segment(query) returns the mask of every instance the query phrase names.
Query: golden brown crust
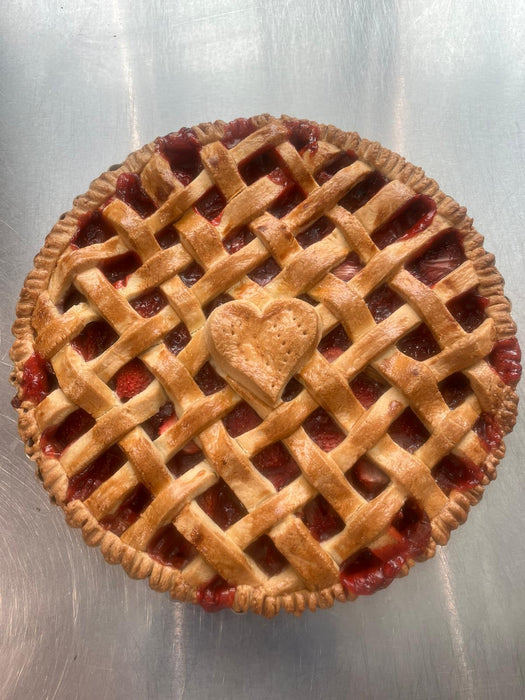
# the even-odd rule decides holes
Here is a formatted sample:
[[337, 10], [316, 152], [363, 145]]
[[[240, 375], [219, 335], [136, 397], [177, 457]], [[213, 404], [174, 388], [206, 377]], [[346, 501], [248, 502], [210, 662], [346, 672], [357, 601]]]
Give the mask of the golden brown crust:
[[[475, 230], [464, 209], [440, 191], [436, 183], [425, 176], [422, 170], [408, 163], [400, 156], [353, 133], [345, 133], [334, 127], [320, 125], [320, 151], [307, 154], [311, 159], [322, 158], [324, 149], [332, 145], [345, 150], [353, 149], [360, 156], [354, 174], [361, 168], [361, 176], [374, 167], [394, 182], [383, 206], [366, 214], [373, 219], [362, 219], [361, 225], [373, 229], [376, 223], [373, 218], [386, 220], [407, 196], [407, 190], [431, 196], [437, 204], [437, 217], [460, 231], [466, 254], [478, 279], [480, 293], [489, 299], [487, 314], [494, 322], [479, 329], [479, 353], [486, 343], [515, 336], [516, 328], [510, 316], [510, 304], [503, 292], [503, 280], [494, 266], [494, 257], [483, 250], [483, 239]], [[24, 363], [34, 351], [37, 333], [39, 346], [48, 350], [55, 341], [48, 329], [53, 326], [53, 306], [45, 303], [52, 273], [57, 270], [57, 286], [64, 286], [73, 268], [87, 288], [93, 287], [88, 273], [70, 263], [59, 269], [61, 257], [76, 231], [79, 218], [95, 209], [114, 194], [116, 180], [121, 172], [142, 172], [144, 178], [155, 179], [155, 188], [160, 198], [178, 187], [164, 161], [155, 154], [154, 144], [150, 144], [130, 155], [118, 170], [105, 173], [95, 180], [86, 194], [76, 199], [70, 212], [62, 217], [48, 236], [44, 246], [35, 259], [34, 268], [26, 279], [17, 308], [17, 319], [12, 327], [15, 338], [11, 353], [14, 364], [13, 383], [20, 387]], [[102, 504], [92, 503], [90, 509], [80, 501], [66, 502], [68, 476], [77, 471], [89, 460], [89, 455], [75, 463], [72, 456], [69, 461], [70, 467], [42, 453], [38, 444], [41, 433], [42, 412], [24, 400], [19, 409], [19, 431], [26, 445], [26, 452], [37, 464], [48, 492], [64, 510], [69, 524], [81, 528], [86, 542], [92, 546], [99, 546], [107, 562], [121, 564], [131, 577], [150, 579], [150, 585], [157, 590], [168, 591], [176, 599], [196, 602], [197, 587], [199, 568], [206, 572], [210, 567], [201, 560], [192, 564], [190, 575], [184, 577], [176, 570], [153, 561], [145, 552], [139, 551], [125, 541], [138, 542], [144, 535], [137, 526], [122, 539], [104, 529], [92, 513]], [[240, 548], [235, 571], [241, 583], [237, 587], [233, 609], [237, 611], [249, 610], [272, 618], [281, 609], [300, 615], [304, 610], [329, 607], [337, 600], [353, 599], [353, 595], [345, 591], [340, 583], [333, 583], [332, 559], [312, 549], [311, 555], [319, 590], [296, 590], [292, 593], [280, 592], [279, 586], [267, 589], [259, 575], [242, 557], [242, 543], [247, 534], [234, 526], [234, 537]], [[436, 544], [445, 544], [452, 530], [465, 520], [470, 507], [481, 499], [484, 485], [496, 477], [496, 467], [504, 452], [503, 442], [487, 458], [484, 466], [486, 476], [482, 484], [465, 492], [453, 491], [445, 503], [436, 494], [432, 502], [432, 538], [423, 559], [433, 556]], [[232, 166], [230, 153], [216, 143], [224, 134], [224, 122], [202, 124], [192, 129], [201, 143], [207, 147], [203, 155], [205, 168], [230, 198], [241, 189], [237, 169]], [[206, 229], [193, 236], [190, 226], [185, 240], [192, 249], [192, 257], [183, 253], [168, 253], [163, 258], [163, 279], [155, 279], [157, 267], [144, 265], [143, 275], [150, 275], [150, 286], [169, 279], [170, 271], [194, 259], [211, 261], [215, 244], [213, 237], [206, 241]], [[249, 461], [241, 450], [233, 446], [224, 429], [217, 431], [211, 421], [208, 427], [201, 425], [202, 435], [209, 448], [232, 450], [232, 479], [238, 478], [241, 490], [242, 482], [238, 475], [248, 473]], [[517, 410], [517, 395], [493, 374], [491, 381], [499, 398], [493, 412], [505, 436], [513, 428]], [[331, 304], [350, 309], [359, 320], [360, 306], [336, 285], [324, 289], [325, 327], [330, 323]], [[329, 404], [342, 389], [334, 385], [327, 388], [316, 387], [317, 372], [314, 360], [301, 370], [301, 378], [306, 387], [314, 387], [314, 394], [321, 405]], [[286, 232], [272, 224], [267, 227], [263, 216], [257, 233], [278, 260], [283, 253]], [[294, 542], [300, 539], [303, 547], [309, 536], [302, 523], [284, 524], [274, 536], [286, 552], [293, 552]], [[330, 458], [324, 457], [324, 469], [333, 474], [334, 484], [333, 500], [338, 501], [337, 489], [345, 490], [333, 461], [348, 458], [349, 445], [346, 440]], [[265, 143], [281, 143], [282, 124], [268, 115], [261, 115], [252, 119], [259, 128], [265, 127]], [[180, 302], [189, 331], [202, 325], [202, 310], [191, 307], [192, 301], [180, 289]], [[309, 480], [301, 479], [304, 503], [311, 495], [312, 484], [323, 478], [314, 465], [315, 460], [300, 462]], [[194, 514], [189, 503], [177, 515], [177, 527], [191, 541]], [[254, 202], [237, 198], [242, 211], [240, 220], [251, 220], [266, 210], [265, 195], [261, 190], [262, 212], [254, 211]], [[121, 232], [125, 240], [132, 240], [136, 248], [149, 257], [151, 253], [139, 232], [131, 226]], [[302, 281], [300, 272], [291, 265], [283, 282], [283, 291], [293, 290], [296, 294]], [[75, 353], [68, 353], [66, 346], [59, 359], [60, 372], [75, 371]], [[221, 405], [213, 409], [220, 415], [240, 399], [228, 388], [221, 399]], [[189, 498], [210, 486], [210, 475], [205, 469], [193, 475], [198, 481], [198, 490], [188, 491]], [[242, 436], [241, 445], [248, 455], [257, 453], [259, 435]], [[405, 371], [394, 358], [384, 357], [380, 369], [396, 377], [396, 372]], [[342, 176], [332, 180], [333, 194], [325, 191], [325, 198], [336, 203], [345, 184]], [[187, 364], [198, 366], [205, 342], [197, 333], [194, 348], [195, 357], [187, 357]], [[152, 493], [160, 493], [161, 469], [154, 478], [152, 472], [142, 475]], [[172, 369], [163, 380], [168, 386], [185, 383], [181, 367], [176, 377]], [[399, 273], [392, 284], [396, 291], [406, 291], [412, 282]], [[89, 400], [90, 376], [85, 376], [75, 390], [82, 393], [84, 403]], [[418, 297], [423, 318], [432, 312], [423, 290]], [[438, 283], [436, 293], [444, 300], [453, 296], [454, 289]], [[160, 205], [157, 216], [159, 222], [169, 215], [170, 198]], [[119, 203], [117, 199], [110, 214], [112, 222], [119, 231]], [[254, 493], [246, 497], [255, 499], [269, 496], [262, 481]], [[272, 498], [284, 508], [289, 496], [284, 489]], [[166, 436], [166, 444], [174, 445], [179, 438], [176, 429], [171, 429]], [[348, 541], [343, 545], [338, 541], [329, 553], [337, 558], [337, 551], [348, 551]], [[161, 513], [154, 516], [169, 523], [172, 503]], [[147, 453], [148, 445], [136, 446], [130, 437], [129, 451], [142, 449], [141, 456]], [[480, 391], [480, 404], [491, 402], [491, 391]], [[287, 426], [286, 435], [291, 434], [285, 407], [278, 420]], [[207, 538], [218, 546], [221, 540], [203, 526]], [[345, 220], [342, 224], [347, 236], [359, 236]], [[164, 365], [158, 351], [153, 359], [159, 372]], [[295, 409], [307, 411], [306, 399], [299, 399]], [[299, 206], [294, 213], [298, 220], [308, 215]], [[290, 451], [297, 449], [290, 437], [284, 441]], [[196, 421], [204, 406], [202, 400], [194, 412]], [[308, 563], [298, 561], [294, 565], [297, 572]], [[483, 382], [474, 369], [470, 380]], [[185, 491], [177, 494], [180, 503], [188, 497]], [[413, 561], [409, 560], [400, 574], [406, 574]], [[475, 447], [465, 443], [466, 454], [471, 454]], [[409, 476], [400, 472], [395, 475], [401, 482]], [[439, 377], [440, 367], [437, 361], [432, 370]], [[222, 574], [226, 574], [218, 561], [214, 568]], [[322, 262], [319, 262], [319, 282], [323, 279]], [[150, 401], [156, 401], [153, 387], [148, 395]], [[208, 562], [215, 562], [214, 553], [210, 549]], [[308, 178], [306, 174], [298, 167], [298, 177]], [[227, 226], [229, 213], [227, 208], [223, 216]], [[219, 279], [224, 279], [224, 270], [218, 270]], [[410, 329], [410, 318], [402, 320]], [[130, 488], [136, 483], [130, 474]], [[75, 404], [75, 395], [66, 398]], [[402, 410], [401, 395], [396, 397]], [[318, 204], [312, 200], [309, 205], [315, 208]], [[206, 296], [207, 290], [203, 284], [202, 295]], [[162, 508], [161, 498], [155, 508]], [[368, 512], [363, 507], [361, 518]], [[83, 377], [79, 369], [75, 376]], [[444, 429], [441, 433], [444, 441], [446, 433]], [[70, 328], [72, 338], [76, 330]], [[344, 359], [349, 364], [352, 357]]]

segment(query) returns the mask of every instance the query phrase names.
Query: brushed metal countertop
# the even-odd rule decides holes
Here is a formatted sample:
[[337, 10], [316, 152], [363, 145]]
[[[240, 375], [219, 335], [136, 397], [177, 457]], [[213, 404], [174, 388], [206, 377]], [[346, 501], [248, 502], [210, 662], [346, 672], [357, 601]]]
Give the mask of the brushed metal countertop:
[[404, 155], [438, 181], [442, 189], [467, 207], [506, 280], [506, 292], [514, 303], [516, 321], [525, 329], [524, 255], [525, 167], [525, 4], [511, 0], [393, 1], [188, 0], [181, 2], [10, 0], [3, 5], [0, 56], [3, 69], [1, 112], [1, 327], [2, 417], [0, 471], [0, 698], [248, 698], [270, 700], [280, 698], [522, 698], [525, 693], [525, 591], [523, 419], [507, 441], [507, 454], [495, 482], [444, 551], [374, 597], [295, 619], [281, 615], [272, 621], [226, 611], [213, 615], [173, 602], [105, 563], [99, 551], [86, 548], [79, 533], [66, 527], [61, 511], [49, 503], [18, 438], [8, 383], [10, 332], [18, 292], [35, 255], [56, 219], [100, 172], [155, 136], [203, 121], [269, 112], [305, 117], [357, 131]]

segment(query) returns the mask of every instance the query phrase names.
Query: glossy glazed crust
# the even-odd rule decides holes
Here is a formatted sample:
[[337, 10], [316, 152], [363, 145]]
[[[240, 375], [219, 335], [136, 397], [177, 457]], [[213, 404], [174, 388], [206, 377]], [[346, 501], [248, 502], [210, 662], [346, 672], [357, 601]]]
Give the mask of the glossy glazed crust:
[[[431, 196], [437, 204], [438, 214], [461, 232], [466, 255], [472, 262], [478, 278], [480, 293], [490, 300], [486, 312], [494, 321], [496, 340], [513, 337], [516, 330], [510, 315], [510, 304], [504, 295], [502, 278], [494, 266], [494, 257], [483, 250], [483, 238], [475, 230], [464, 209], [440, 191], [436, 183], [425, 176], [422, 170], [408, 163], [400, 156], [353, 133], [345, 133], [334, 127], [320, 125], [320, 138], [342, 149], [355, 151], [360, 158], [379, 170], [390, 179], [406, 184], [415, 192]], [[129, 575], [135, 578], [149, 578], [151, 587], [163, 591], [169, 591], [174, 598], [196, 603], [197, 589], [186, 582], [178, 571], [153, 561], [149, 555], [125, 544], [119, 537], [101, 527], [85, 505], [79, 501], [65, 502], [68, 480], [63, 468], [57, 460], [44, 455], [38, 447], [40, 435], [32, 405], [26, 402], [19, 409], [19, 431], [26, 445], [26, 452], [37, 464], [48, 492], [64, 510], [69, 524], [81, 528], [86, 542], [92, 546], [99, 546], [106, 560], [111, 563], [120, 563]], [[72, 209], [59, 220], [47, 238], [44, 247], [35, 259], [34, 268], [27, 278], [19, 300], [13, 332], [16, 339], [10, 354], [15, 365], [12, 379], [14, 384], [20, 386], [24, 362], [34, 351], [34, 315], [36, 302], [45, 289], [60, 256], [69, 244], [77, 229], [79, 218], [99, 206], [114, 194], [117, 178], [121, 172], [141, 172], [155, 151], [154, 144], [150, 144], [130, 155], [118, 170], [105, 173], [95, 180], [86, 194], [75, 199]], [[271, 617], [281, 609], [298, 615], [307, 609], [330, 607], [336, 599], [342, 601], [354, 598], [339, 583], [315, 591], [301, 590], [285, 595], [272, 595], [262, 586], [241, 585], [237, 587], [233, 609], [239, 612], [249, 610]], [[496, 467], [504, 452], [504, 442], [486, 458], [484, 483], [466, 492], [453, 491], [445, 506], [432, 518], [432, 537], [422, 560], [433, 556], [436, 544], [445, 545], [452, 530], [465, 520], [470, 507], [480, 500], [485, 485], [496, 476]], [[493, 412], [505, 435], [511, 430], [516, 418], [517, 398], [515, 392], [497, 379], [498, 407]], [[194, 130], [203, 145], [222, 138], [224, 126], [222, 122], [200, 124]], [[254, 122], [261, 127], [275, 120], [268, 115], [254, 117]], [[409, 560], [400, 574], [406, 574], [413, 561]]]

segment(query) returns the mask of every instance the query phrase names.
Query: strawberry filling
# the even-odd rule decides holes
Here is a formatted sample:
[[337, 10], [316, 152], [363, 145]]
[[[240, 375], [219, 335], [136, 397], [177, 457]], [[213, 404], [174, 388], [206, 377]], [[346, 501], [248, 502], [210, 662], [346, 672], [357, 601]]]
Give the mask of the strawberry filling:
[[176, 132], [171, 133], [164, 137], [159, 137], [155, 143], [157, 151], [164, 156], [170, 165], [172, 171], [176, 178], [185, 186], [189, 184], [203, 169], [199, 154], [202, 147], [192, 130], [187, 128], [183, 128]]
[[82, 332], [74, 339], [70, 342], [72, 346], [87, 362], [99, 356], [117, 340], [117, 335], [111, 326], [104, 321], [95, 321], [85, 326]]
[[136, 173], [127, 172], [119, 175], [116, 185], [116, 196], [132, 208], [144, 219], [154, 213], [156, 207], [154, 203], [142, 188], [140, 176]]
[[194, 548], [178, 531], [171, 523], [156, 532], [153, 538], [149, 543], [147, 549], [148, 554], [155, 560], [164, 565], [176, 568], [180, 570], [195, 556], [196, 552]]
[[210, 395], [219, 391], [226, 386], [225, 380], [219, 375], [217, 373], [209, 363], [205, 363], [198, 373], [195, 377], [195, 381], [201, 390], [206, 395]]
[[282, 271], [274, 258], [270, 257], [263, 263], [252, 271], [248, 276], [253, 281], [261, 286], [265, 286]]
[[[340, 200], [339, 204], [350, 212], [354, 212], [363, 206], [389, 182], [388, 178], [377, 172], [373, 172], [356, 185]], [[323, 176], [322, 173], [318, 177], [318, 183]]]
[[268, 177], [273, 182], [279, 185], [283, 188], [281, 193], [269, 210], [270, 213], [277, 218], [282, 218], [292, 211], [305, 197], [303, 191], [295, 181], [284, 165], [282, 167], [278, 167], [269, 173]]
[[168, 302], [166, 298], [160, 289], [154, 289], [134, 299], [130, 302], [131, 306], [144, 318], [149, 318], [157, 314], [160, 310], [166, 306]]
[[313, 152], [317, 151], [320, 132], [318, 125], [309, 122], [297, 120], [287, 120], [284, 123], [288, 130], [288, 137], [293, 146], [300, 152], [304, 152], [305, 147]]
[[272, 540], [266, 535], [262, 535], [249, 546], [245, 551], [256, 563], [264, 572], [270, 576], [274, 576], [278, 574], [284, 569], [287, 564], [287, 560], [276, 547]]
[[521, 363], [521, 352], [517, 337], [503, 339], [496, 342], [492, 351], [488, 358], [489, 364], [493, 367], [504, 383], [513, 388], [515, 388], [520, 379], [522, 370]]
[[438, 485], [444, 493], [448, 496], [452, 490], [466, 491], [480, 484], [484, 476], [483, 469], [469, 460], [460, 458], [455, 455], [451, 454], [443, 458], [432, 470], [432, 474]]
[[191, 336], [186, 326], [182, 323], [181, 323], [165, 337], [164, 342], [168, 349], [176, 356], [191, 340]]
[[310, 437], [323, 451], [328, 452], [332, 450], [343, 441], [345, 436], [328, 413], [323, 408], [319, 408], [308, 416], [303, 426], [305, 431]]
[[412, 331], [399, 340], [397, 344], [397, 348], [406, 355], [418, 361], [424, 361], [442, 351], [429, 328], [425, 324], [421, 324]]
[[112, 532], [118, 536], [120, 536], [135, 522], [143, 511], [151, 502], [151, 495], [143, 484], [139, 484], [131, 493], [120, 505], [115, 512], [101, 519], [100, 523], [102, 527]]
[[449, 408], [454, 409], [461, 405], [468, 397], [472, 393], [469, 381], [463, 373], [454, 373], [448, 377], [439, 384], [439, 389], [443, 397]]
[[371, 500], [379, 495], [389, 484], [390, 480], [386, 474], [378, 467], [365, 457], [361, 457], [347, 473], [347, 479], [362, 496], [369, 500]]
[[307, 229], [295, 237], [302, 248], [306, 248], [315, 243], [321, 240], [331, 233], [335, 226], [325, 217], [321, 217]]
[[328, 362], [332, 362], [338, 358], [350, 345], [350, 341], [342, 325], [338, 325], [320, 341], [318, 348], [319, 352], [323, 355]]
[[344, 523], [336, 512], [323, 496], [319, 495], [307, 503], [302, 510], [295, 513], [305, 524], [314, 538], [318, 541], [322, 542], [332, 537], [344, 528]]
[[207, 514], [221, 529], [226, 530], [230, 527], [247, 513], [247, 511], [234, 493], [221, 478], [218, 482], [208, 489], [196, 499], [197, 503]]
[[485, 310], [488, 304], [488, 299], [480, 295], [475, 291], [471, 291], [457, 297], [447, 304], [448, 309], [465, 331], [471, 332], [481, 325], [481, 323], [485, 320], [486, 316]]
[[268, 175], [281, 166], [282, 162], [274, 149], [270, 148], [259, 152], [239, 164], [239, 171], [246, 184], [250, 185], [259, 179]]
[[153, 376], [139, 359], [133, 359], [120, 369], [115, 375], [113, 379], [114, 389], [120, 400], [124, 402], [132, 398], [143, 391], [153, 380]]
[[56, 426], [44, 430], [40, 439], [40, 448], [45, 455], [56, 458], [60, 456], [67, 447], [94, 426], [95, 420], [87, 412], [82, 409], [78, 409], [65, 418], [63, 422]]
[[243, 227], [235, 230], [231, 233], [223, 240], [223, 244], [226, 250], [229, 254], [233, 254], [245, 246], [255, 238], [255, 237], [248, 227]]
[[301, 472], [297, 464], [281, 442], [268, 446], [252, 458], [252, 462], [256, 467], [266, 478], [270, 480], [277, 492], [290, 483], [299, 476]]
[[224, 208], [226, 205], [226, 200], [220, 191], [217, 187], [213, 187], [196, 202], [194, 206], [195, 211], [200, 214], [214, 225], [218, 225]]
[[435, 241], [414, 260], [406, 266], [408, 271], [419, 280], [428, 286], [432, 286], [445, 277], [465, 261], [466, 257], [457, 231], [452, 230], [440, 237]]
[[[51, 364], [38, 353], [34, 352], [26, 361], [23, 368], [21, 384], [20, 401], [28, 401], [38, 405], [50, 392], [54, 377], [54, 373]], [[19, 403], [15, 396], [14, 404]]]
[[71, 244], [72, 248], [81, 248], [96, 244], [102, 243], [115, 235], [115, 231], [104, 219], [100, 210], [87, 213], [81, 216], [78, 221], [78, 227], [76, 232], [72, 239]]
[[228, 123], [224, 127], [224, 134], [221, 142], [226, 148], [231, 149], [256, 130], [256, 126], [252, 120], [252, 119], [239, 118]]
[[68, 489], [66, 498], [67, 502], [77, 499], [83, 501], [87, 499], [99, 486], [113, 475], [125, 463], [125, 456], [116, 444], [107, 450], [83, 470], [69, 479]]
[[503, 435], [500, 427], [494, 416], [484, 412], [479, 417], [473, 427], [473, 431], [477, 434], [488, 453], [489, 452], [493, 451], [500, 445]]
[[379, 589], [386, 588], [400, 573], [407, 560], [421, 556], [426, 549], [430, 538], [430, 520], [414, 501], [408, 500], [403, 507], [393, 522], [390, 533], [394, 541], [390, 544], [372, 551], [368, 549], [362, 549], [343, 562], [340, 568], [340, 580], [345, 589], [355, 595], [370, 595]]
[[223, 419], [223, 423], [227, 431], [231, 437], [236, 437], [256, 427], [262, 422], [259, 416], [246, 402], [242, 401], [228, 414]]
[[425, 427], [410, 408], [407, 408], [390, 426], [388, 433], [393, 440], [408, 452], [413, 453], [423, 445], [429, 437], [429, 433]]
[[112, 285], [113, 284], [117, 289], [126, 286], [128, 277], [140, 267], [141, 262], [139, 256], [133, 252], [129, 252], [109, 259], [99, 264], [99, 268]]
[[194, 285], [204, 274], [204, 270], [196, 262], [192, 262], [183, 270], [179, 273], [179, 277], [186, 286], [190, 287]]
[[405, 303], [388, 285], [384, 285], [378, 288], [367, 297], [366, 302], [376, 323], [379, 323], [384, 320]]
[[332, 270], [332, 274], [344, 282], [350, 281], [363, 267], [363, 266], [356, 253], [351, 252], [342, 263]]
[[235, 599], [236, 588], [230, 585], [218, 575], [209, 582], [197, 590], [197, 602], [208, 612], [217, 612], [223, 609], [232, 607]]
[[351, 165], [357, 160], [357, 156], [354, 152], [349, 150], [349, 151], [339, 154], [331, 161], [317, 174], [315, 178], [318, 184], [322, 185], [330, 179], [340, 170]]
[[436, 212], [436, 205], [432, 198], [425, 195], [416, 195], [403, 207], [397, 211], [392, 219], [374, 232], [372, 239], [377, 246], [382, 249], [400, 239], [406, 239], [416, 235], [427, 228], [431, 224]]
[[374, 378], [363, 372], [358, 375], [350, 382], [350, 386], [355, 396], [365, 409], [370, 408], [388, 389], [388, 385], [378, 379]]

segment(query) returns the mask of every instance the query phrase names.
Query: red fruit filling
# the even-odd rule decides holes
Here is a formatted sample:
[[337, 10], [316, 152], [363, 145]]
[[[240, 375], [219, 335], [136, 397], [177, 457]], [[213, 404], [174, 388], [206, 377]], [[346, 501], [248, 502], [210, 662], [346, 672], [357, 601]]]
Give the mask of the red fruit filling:
[[197, 497], [196, 502], [221, 529], [226, 530], [248, 513], [235, 494], [221, 478], [218, 482]]
[[291, 401], [293, 399], [302, 391], [303, 387], [295, 378], [292, 378], [285, 387], [282, 394], [282, 401], [285, 402]]
[[426, 285], [431, 286], [435, 284], [442, 279], [459, 266], [466, 260], [466, 257], [457, 231], [452, 230], [446, 233], [430, 244], [430, 246], [414, 260], [407, 264], [406, 268], [409, 272]]
[[143, 218], [150, 216], [157, 209], [154, 203], [142, 188], [140, 176], [136, 173], [121, 173], [117, 179], [116, 188], [116, 196], [132, 208]]
[[383, 285], [370, 294], [365, 300], [376, 322], [379, 323], [384, 320], [404, 304], [403, 299], [397, 295], [388, 285]]
[[154, 289], [130, 301], [130, 304], [142, 317], [147, 318], [151, 317], [157, 314], [160, 310], [166, 306], [168, 302], [166, 298], [160, 289]]
[[315, 178], [318, 184], [322, 185], [330, 179], [340, 170], [354, 163], [357, 159], [357, 155], [352, 151], [348, 151], [339, 154], [316, 175]]
[[165, 337], [164, 342], [168, 349], [176, 356], [191, 340], [191, 336], [185, 324], [181, 323]]
[[281, 193], [269, 210], [269, 212], [277, 218], [281, 218], [285, 216], [295, 208], [305, 198], [302, 190], [293, 179], [293, 178], [284, 166], [275, 169], [268, 175], [269, 179], [278, 184], [283, 188]]
[[239, 118], [228, 123], [224, 127], [224, 135], [221, 142], [226, 148], [231, 149], [256, 130], [256, 126], [251, 119]]
[[99, 356], [117, 340], [118, 336], [112, 327], [104, 321], [95, 321], [85, 326], [82, 332], [70, 342], [72, 346], [87, 362]]
[[87, 499], [98, 487], [116, 473], [126, 460], [124, 454], [117, 445], [113, 445], [79, 473], [73, 476], [69, 480], [68, 489], [66, 498], [67, 502], [77, 499], [83, 501]]
[[193, 286], [204, 274], [204, 270], [196, 262], [192, 262], [183, 270], [179, 274], [181, 281], [188, 287]]
[[231, 586], [218, 575], [209, 582], [197, 590], [197, 602], [202, 608], [208, 612], [217, 612], [223, 609], [232, 607], [234, 603], [236, 588]]
[[147, 489], [143, 484], [139, 484], [121, 504], [114, 513], [108, 515], [100, 520], [101, 527], [111, 531], [119, 537], [135, 522], [143, 511], [152, 501], [151, 495]]
[[451, 313], [465, 331], [471, 332], [480, 326], [486, 317], [485, 310], [488, 304], [488, 299], [480, 295], [475, 291], [471, 291], [457, 297], [448, 303], [447, 307]]
[[81, 303], [87, 303], [85, 297], [73, 286], [69, 288], [69, 289], [65, 295], [64, 299], [61, 304], [58, 305], [59, 310], [64, 313], [72, 307]]
[[436, 205], [432, 198], [425, 195], [416, 195], [404, 206], [395, 214], [393, 218], [372, 234], [372, 239], [377, 246], [382, 249], [401, 238], [409, 238], [419, 233], [428, 227], [431, 223], [436, 212]]
[[148, 545], [147, 551], [151, 558], [164, 565], [170, 566], [180, 570], [195, 556], [196, 552], [194, 548], [178, 531], [171, 523], [157, 531], [153, 538]]
[[245, 246], [255, 238], [255, 237], [248, 227], [243, 227], [235, 230], [226, 237], [223, 241], [224, 247], [229, 254], [233, 254]]
[[231, 301], [233, 301], [233, 297], [227, 294], [221, 294], [213, 299], [203, 310], [206, 317], [210, 315], [215, 308]]
[[350, 253], [343, 262], [331, 271], [333, 275], [345, 282], [347, 282], [353, 278], [363, 267], [361, 261], [356, 253]]
[[289, 484], [301, 474], [301, 470], [281, 441], [268, 446], [252, 458], [252, 461], [255, 466], [266, 478], [270, 480], [277, 492]]
[[213, 224], [218, 225], [224, 208], [226, 205], [226, 200], [217, 187], [213, 187], [196, 202], [194, 206], [195, 211], [203, 216]]
[[345, 435], [326, 411], [321, 407], [308, 416], [303, 426], [309, 436], [323, 451], [328, 452], [332, 450], [343, 441]]
[[323, 355], [328, 362], [332, 362], [340, 356], [350, 345], [350, 341], [342, 325], [338, 325], [320, 341], [318, 348], [319, 352]]
[[176, 132], [171, 133], [166, 136], [158, 138], [155, 143], [158, 152], [162, 154], [169, 162], [171, 169], [175, 176], [183, 185], [187, 185], [202, 171], [203, 167], [199, 155], [202, 147], [192, 130], [187, 128], [183, 128]]
[[298, 151], [303, 151], [306, 147], [313, 152], [317, 151], [320, 134], [319, 126], [306, 121], [294, 120], [288, 120], [283, 123], [287, 127], [290, 141]]
[[320, 494], [306, 504], [303, 509], [296, 514], [305, 524], [314, 538], [321, 542], [329, 539], [339, 532], [344, 528], [344, 522], [328, 502]]
[[455, 455], [450, 454], [442, 459], [432, 470], [432, 474], [438, 485], [444, 493], [448, 496], [452, 490], [466, 491], [480, 484], [484, 475], [483, 469], [469, 460], [460, 458]]
[[356, 185], [340, 200], [339, 204], [352, 213], [363, 206], [389, 182], [388, 178], [375, 171], [369, 175]]
[[361, 457], [347, 473], [347, 479], [360, 494], [368, 500], [371, 500], [376, 497], [387, 487], [390, 482], [389, 477], [378, 467], [372, 462], [365, 457]]
[[142, 427], [150, 438], [152, 440], [157, 439], [163, 431], [162, 428], [168, 423], [170, 425], [175, 417], [175, 412], [173, 404], [170, 402], [166, 402], [159, 410], [159, 411], [142, 424]]
[[243, 179], [247, 185], [251, 185], [257, 180], [268, 175], [282, 164], [281, 160], [273, 149], [267, 149], [252, 156], [248, 159], [239, 164], [239, 171]]
[[102, 243], [115, 235], [115, 231], [104, 219], [100, 210], [87, 213], [81, 216], [78, 221], [78, 228], [70, 243], [73, 248], [81, 248], [96, 244]]
[[274, 258], [270, 257], [262, 264], [253, 270], [248, 276], [253, 281], [263, 287], [265, 286], [282, 271]]
[[127, 278], [140, 267], [141, 261], [138, 255], [133, 252], [129, 252], [122, 255], [116, 256], [100, 263], [99, 268], [112, 285], [118, 288], [125, 286], [127, 283]]
[[20, 397], [21, 401], [29, 401], [35, 404], [39, 403], [49, 394], [54, 376], [54, 372], [50, 363], [42, 357], [39, 353], [35, 352], [25, 362], [22, 373], [21, 388], [21, 393]]
[[372, 551], [368, 549], [362, 549], [342, 563], [340, 570], [340, 580], [345, 589], [356, 595], [369, 595], [380, 589], [385, 588], [399, 575], [403, 566], [409, 558], [415, 558], [422, 555], [425, 551], [430, 537], [430, 520], [414, 501], [408, 500], [394, 520], [390, 532], [397, 539], [394, 543]]
[[449, 408], [454, 409], [463, 403], [471, 393], [471, 389], [470, 384], [466, 376], [461, 373], [456, 373], [451, 375], [438, 384], [439, 389], [443, 397]]
[[422, 446], [429, 436], [429, 432], [410, 408], [407, 408], [390, 426], [388, 433], [392, 439], [404, 449], [409, 452], [413, 453]]
[[178, 244], [180, 239], [177, 231], [173, 225], [169, 225], [156, 234], [156, 239], [162, 249], [166, 249]]
[[334, 226], [327, 217], [322, 217], [309, 227], [309, 228], [297, 235], [297, 240], [302, 248], [306, 248], [315, 243], [323, 239], [333, 231]]
[[521, 363], [521, 352], [517, 337], [503, 339], [496, 342], [489, 356], [488, 361], [500, 377], [504, 383], [513, 388], [515, 388], [520, 379], [522, 370]]
[[258, 426], [262, 421], [258, 414], [246, 402], [242, 401], [228, 414], [223, 419], [223, 423], [229, 435], [234, 438]]
[[272, 540], [266, 535], [262, 535], [249, 546], [245, 551], [267, 575], [274, 576], [278, 574], [284, 569], [287, 564], [287, 560], [276, 547]]
[[181, 450], [172, 457], [167, 464], [169, 471], [177, 478], [188, 471], [201, 462], [204, 458], [204, 454], [192, 440]]
[[428, 327], [424, 324], [421, 324], [412, 331], [399, 340], [397, 344], [397, 348], [406, 355], [418, 361], [424, 361], [441, 352], [441, 349]]
[[493, 451], [500, 445], [503, 435], [500, 425], [492, 415], [484, 412], [479, 417], [473, 427], [473, 431], [477, 434], [487, 451]]
[[219, 391], [226, 386], [226, 382], [214, 369], [209, 363], [205, 363], [195, 377], [195, 381], [201, 390], [206, 395], [210, 395]]
[[40, 439], [40, 448], [45, 455], [53, 457], [59, 457], [66, 448], [94, 426], [95, 422], [92, 416], [82, 409], [78, 409], [72, 413], [61, 423], [57, 426], [51, 427], [44, 430]]
[[133, 359], [121, 368], [115, 375], [113, 379], [116, 394], [123, 403], [134, 396], [142, 392], [153, 380], [153, 376], [139, 359]]
[[363, 372], [358, 375], [350, 382], [350, 386], [355, 396], [365, 409], [369, 409], [388, 389], [389, 387], [386, 383], [374, 378]]

